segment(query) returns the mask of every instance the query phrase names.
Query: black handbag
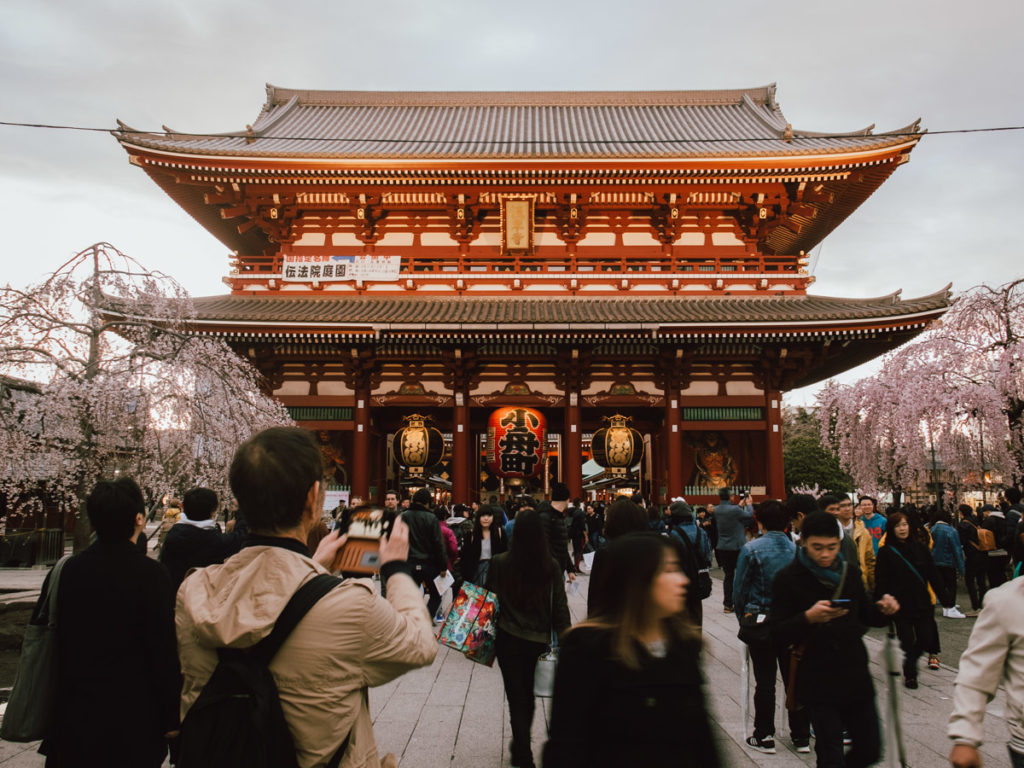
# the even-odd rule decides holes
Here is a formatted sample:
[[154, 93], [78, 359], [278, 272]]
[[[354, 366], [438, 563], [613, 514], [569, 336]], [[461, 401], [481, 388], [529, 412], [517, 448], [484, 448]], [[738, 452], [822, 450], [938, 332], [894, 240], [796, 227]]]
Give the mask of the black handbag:
[[47, 593], [36, 615], [26, 629], [13, 689], [0, 725], [0, 739], [15, 742], [32, 742], [46, 737], [53, 720], [57, 697], [57, 592], [61, 571], [69, 556], [64, 556], [54, 567], [50, 576]]

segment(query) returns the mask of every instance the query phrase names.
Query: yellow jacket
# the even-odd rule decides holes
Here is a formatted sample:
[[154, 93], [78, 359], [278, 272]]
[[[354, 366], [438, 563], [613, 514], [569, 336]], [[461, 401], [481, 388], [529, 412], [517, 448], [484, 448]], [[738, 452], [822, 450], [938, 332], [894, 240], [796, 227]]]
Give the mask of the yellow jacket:
[[858, 555], [859, 565], [868, 595], [873, 595], [875, 583], [875, 554], [871, 534], [866, 528], [861, 520], [855, 519], [853, 526], [853, 537]]

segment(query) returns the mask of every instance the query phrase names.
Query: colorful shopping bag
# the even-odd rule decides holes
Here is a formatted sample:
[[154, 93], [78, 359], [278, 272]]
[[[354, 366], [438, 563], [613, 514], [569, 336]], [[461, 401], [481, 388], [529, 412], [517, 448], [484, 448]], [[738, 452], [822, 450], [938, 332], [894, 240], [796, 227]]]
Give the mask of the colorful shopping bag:
[[466, 582], [462, 586], [441, 628], [438, 638], [441, 643], [463, 653], [471, 660], [492, 667], [495, 657], [496, 620], [498, 609], [498, 600], [497, 595], [479, 586]]

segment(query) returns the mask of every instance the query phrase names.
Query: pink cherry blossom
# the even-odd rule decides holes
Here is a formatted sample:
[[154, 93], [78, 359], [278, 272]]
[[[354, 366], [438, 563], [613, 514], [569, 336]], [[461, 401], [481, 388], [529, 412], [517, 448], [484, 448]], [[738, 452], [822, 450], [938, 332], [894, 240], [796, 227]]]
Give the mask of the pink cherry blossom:
[[[236, 446], [254, 432], [268, 426], [292, 423], [284, 407], [261, 391], [261, 375], [222, 342], [192, 332], [193, 307], [185, 291], [172, 279], [144, 268], [109, 244], [99, 243], [75, 255], [42, 284], [23, 289], [6, 286], [0, 290], [0, 373], [39, 382], [40, 393], [20, 390], [0, 402], [0, 492], [28, 504], [41, 504], [38, 492], [42, 484], [51, 501], [75, 510], [96, 479], [124, 473], [135, 478], [151, 500], [199, 484], [213, 488], [228, 500], [227, 469]], [[76, 530], [76, 547], [82, 546], [89, 533], [82, 514]]]

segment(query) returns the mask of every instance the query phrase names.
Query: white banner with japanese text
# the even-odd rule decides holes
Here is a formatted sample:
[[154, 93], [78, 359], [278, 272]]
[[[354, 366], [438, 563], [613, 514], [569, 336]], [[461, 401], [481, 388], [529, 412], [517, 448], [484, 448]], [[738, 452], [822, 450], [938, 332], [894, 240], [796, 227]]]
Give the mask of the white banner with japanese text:
[[282, 279], [287, 282], [307, 282], [318, 281], [322, 282], [359, 280], [370, 281], [398, 281], [402, 257], [395, 255], [330, 255], [283, 254]]

